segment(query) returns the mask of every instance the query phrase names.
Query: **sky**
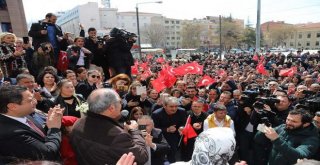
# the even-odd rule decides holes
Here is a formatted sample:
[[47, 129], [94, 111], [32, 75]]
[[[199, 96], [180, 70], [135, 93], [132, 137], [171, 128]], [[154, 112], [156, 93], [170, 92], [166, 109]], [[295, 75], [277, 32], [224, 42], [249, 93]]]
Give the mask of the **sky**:
[[[244, 19], [246, 25], [249, 19], [249, 23], [255, 26], [257, 18], [257, 0], [162, 0], [162, 4], [155, 3], [143, 4], [139, 4], [139, 12], [159, 13], [166, 17], [171, 18], [184, 19], [203, 18], [206, 16], [232, 16], [233, 18]], [[261, 23], [269, 21], [284, 21], [291, 24], [314, 22], [320, 22], [320, 0], [261, 0]], [[84, 4], [88, 2], [98, 2], [100, 5], [100, 0], [23, 0], [23, 6], [24, 4], [26, 18], [28, 23], [35, 22], [38, 20], [43, 19], [46, 13], [69, 10], [78, 5]], [[111, 8], [118, 8], [118, 11], [134, 11], [137, 3], [153, 1], [159, 1], [157, 0], [111, 0]]]

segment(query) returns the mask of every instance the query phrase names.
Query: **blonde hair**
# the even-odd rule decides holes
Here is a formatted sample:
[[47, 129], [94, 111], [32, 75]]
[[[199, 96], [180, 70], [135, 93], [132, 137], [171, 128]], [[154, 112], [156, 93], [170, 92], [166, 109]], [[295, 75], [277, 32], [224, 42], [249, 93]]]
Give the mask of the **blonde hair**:
[[0, 43], [3, 43], [3, 40], [5, 36], [10, 35], [14, 37], [16, 43], [17, 38], [15, 34], [14, 33], [4, 32], [2, 33], [0, 33]]

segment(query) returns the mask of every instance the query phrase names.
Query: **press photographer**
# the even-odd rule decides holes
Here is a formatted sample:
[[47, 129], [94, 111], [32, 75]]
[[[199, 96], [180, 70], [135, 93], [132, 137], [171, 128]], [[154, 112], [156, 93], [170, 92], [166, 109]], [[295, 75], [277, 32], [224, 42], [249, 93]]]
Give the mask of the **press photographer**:
[[106, 41], [105, 51], [105, 55], [107, 59], [108, 65], [111, 71], [111, 77], [121, 73], [124, 73], [131, 77], [131, 66], [134, 65], [134, 60], [132, 55], [130, 51], [133, 45], [136, 41], [136, 39], [137, 35], [133, 33], [128, 32], [122, 29], [114, 28], [110, 31], [110, 39]]
[[281, 124], [285, 123], [286, 118], [289, 112], [292, 108], [291, 105], [291, 101], [287, 95], [282, 95], [284, 96], [278, 96], [275, 98], [270, 97], [268, 98], [262, 98], [258, 99], [258, 101], [253, 104], [253, 108], [254, 110], [251, 117], [251, 123], [256, 127], [258, 124], [263, 123], [269, 126], [275, 127]]

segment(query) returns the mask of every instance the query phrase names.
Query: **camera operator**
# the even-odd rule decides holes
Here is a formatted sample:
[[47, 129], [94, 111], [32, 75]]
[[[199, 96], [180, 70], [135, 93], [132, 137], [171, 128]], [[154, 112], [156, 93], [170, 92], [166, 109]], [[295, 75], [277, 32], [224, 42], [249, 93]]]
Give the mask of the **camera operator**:
[[[251, 117], [251, 121], [255, 127], [254, 127], [255, 129], [257, 125], [261, 123], [265, 123], [266, 125], [270, 125], [273, 127], [275, 127], [281, 124], [285, 123], [286, 118], [289, 112], [292, 108], [291, 106], [291, 102], [288, 96], [286, 95], [282, 95], [284, 96], [279, 96], [278, 95], [276, 99], [273, 99], [269, 98], [264, 101], [261, 102], [259, 101], [253, 104], [254, 109], [253, 113]], [[268, 104], [265, 103], [269, 102], [268, 103]], [[273, 100], [275, 101], [270, 101]]]
[[108, 65], [111, 71], [111, 77], [121, 73], [125, 73], [126, 74], [131, 78], [131, 66], [134, 65], [134, 60], [132, 55], [130, 51], [131, 48], [136, 41], [136, 37], [138, 37], [133, 33], [127, 32], [123, 30], [117, 28], [113, 28], [110, 32], [110, 36], [113, 37], [106, 41], [105, 51], [104, 55], [105, 54], [107, 58]]
[[306, 110], [302, 109], [290, 111], [285, 123], [280, 125], [277, 127], [268, 127], [264, 128], [263, 132], [258, 132], [255, 136], [254, 140], [255, 144], [254, 147], [255, 152], [254, 160], [255, 158], [254, 164], [261, 165], [286, 165], [293, 164], [299, 159], [310, 158], [316, 154], [319, 144], [319, 137], [317, 129], [312, 123], [312, 117]]

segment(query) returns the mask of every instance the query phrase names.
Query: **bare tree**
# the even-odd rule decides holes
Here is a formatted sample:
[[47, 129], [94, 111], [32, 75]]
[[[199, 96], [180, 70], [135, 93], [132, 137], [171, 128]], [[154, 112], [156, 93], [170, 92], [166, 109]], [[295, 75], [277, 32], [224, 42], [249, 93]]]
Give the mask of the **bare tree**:
[[269, 36], [268, 41], [267, 39], [268, 44], [272, 45], [273, 46], [279, 47], [280, 46], [285, 46], [285, 42], [291, 35], [295, 33], [296, 29], [293, 25], [291, 25], [285, 24], [287, 25], [283, 25], [277, 28], [271, 29], [268, 36]]
[[165, 31], [165, 27], [163, 25], [159, 24], [155, 24], [153, 23], [146, 27], [144, 31], [143, 32], [148, 42], [152, 44], [152, 46], [156, 48], [157, 47], [164, 47], [165, 45], [166, 40]]
[[221, 30], [222, 36], [222, 40], [223, 44], [227, 49], [230, 48], [236, 47], [240, 46], [238, 45], [241, 39], [241, 35], [243, 34], [243, 28], [240, 27], [237, 23], [233, 21], [231, 17], [229, 18], [224, 18], [222, 22], [221, 28], [223, 29]]
[[202, 29], [200, 25], [191, 23], [186, 23], [183, 25], [182, 32], [182, 47], [187, 48], [197, 48], [199, 47], [201, 43], [200, 42], [200, 35], [202, 31]]

